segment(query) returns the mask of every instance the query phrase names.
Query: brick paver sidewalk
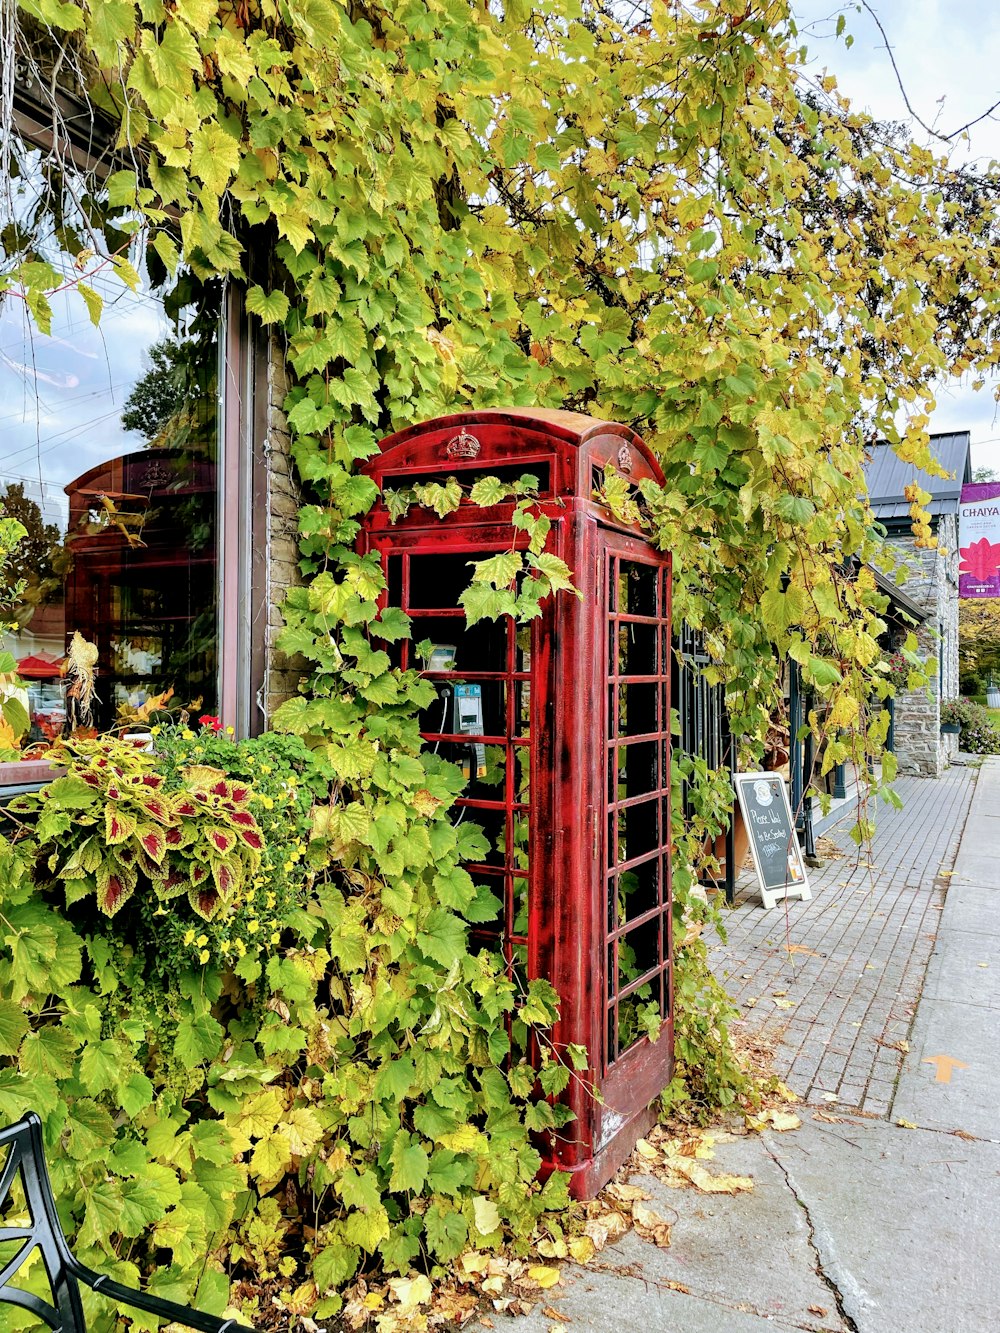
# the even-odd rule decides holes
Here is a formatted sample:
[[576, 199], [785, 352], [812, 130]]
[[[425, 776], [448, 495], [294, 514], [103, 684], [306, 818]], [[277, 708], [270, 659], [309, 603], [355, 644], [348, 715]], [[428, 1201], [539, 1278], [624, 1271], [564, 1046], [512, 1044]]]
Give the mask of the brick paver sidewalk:
[[761, 908], [754, 875], [744, 872], [738, 881], [736, 908], [724, 912], [729, 942], [712, 949], [712, 966], [742, 1013], [745, 1032], [774, 1045], [774, 1070], [809, 1103], [832, 1101], [879, 1116], [888, 1116], [905, 1044], [933, 945], [939, 914], [971, 800], [977, 770], [955, 766], [938, 779], [902, 777], [893, 785], [905, 803], [902, 812], [879, 804], [870, 866], [846, 833], [855, 819], [850, 816], [829, 836], [844, 854], [810, 871], [811, 903], [791, 902], [768, 911]]

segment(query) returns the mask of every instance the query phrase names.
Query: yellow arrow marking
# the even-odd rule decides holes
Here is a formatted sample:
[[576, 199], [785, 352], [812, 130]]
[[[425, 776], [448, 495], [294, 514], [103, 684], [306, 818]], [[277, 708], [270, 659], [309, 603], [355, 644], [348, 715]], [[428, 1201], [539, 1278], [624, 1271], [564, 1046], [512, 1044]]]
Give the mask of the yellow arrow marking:
[[921, 1062], [933, 1064], [936, 1068], [935, 1081], [945, 1083], [950, 1083], [953, 1069], [964, 1069], [968, 1068], [967, 1064], [948, 1055], [941, 1054], [926, 1058]]

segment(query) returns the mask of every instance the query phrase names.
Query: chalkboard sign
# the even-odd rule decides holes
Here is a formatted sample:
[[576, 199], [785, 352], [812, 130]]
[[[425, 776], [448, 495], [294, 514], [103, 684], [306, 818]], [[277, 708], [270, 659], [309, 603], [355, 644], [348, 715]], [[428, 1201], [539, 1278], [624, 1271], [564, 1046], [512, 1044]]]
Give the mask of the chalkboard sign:
[[785, 783], [782, 777], [771, 772], [737, 773], [734, 780], [740, 807], [748, 834], [755, 868], [760, 882], [762, 901], [765, 908], [774, 907], [780, 900], [792, 898], [812, 900], [805, 868], [795, 831]]

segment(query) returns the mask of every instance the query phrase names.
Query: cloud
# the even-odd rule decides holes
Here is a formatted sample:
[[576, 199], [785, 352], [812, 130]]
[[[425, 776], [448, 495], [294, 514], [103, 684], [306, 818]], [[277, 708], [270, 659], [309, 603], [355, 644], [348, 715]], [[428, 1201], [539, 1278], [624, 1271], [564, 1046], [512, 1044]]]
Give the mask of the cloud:
[[39, 471], [49, 495], [94, 465], [142, 447], [136, 436], [123, 430], [119, 417], [132, 386], [148, 368], [147, 349], [169, 331], [160, 301], [147, 296], [135, 295], [118, 285], [105, 291], [106, 305], [99, 329], [93, 326], [78, 295], [67, 291], [54, 300], [52, 337], [42, 335], [9, 307], [0, 316], [0, 480], [26, 480], [38, 487]]

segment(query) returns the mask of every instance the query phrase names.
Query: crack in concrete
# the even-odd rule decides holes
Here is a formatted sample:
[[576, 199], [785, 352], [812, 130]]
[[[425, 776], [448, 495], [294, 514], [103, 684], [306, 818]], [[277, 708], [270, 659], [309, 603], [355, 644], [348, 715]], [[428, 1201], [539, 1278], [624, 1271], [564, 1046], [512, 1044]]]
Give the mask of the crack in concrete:
[[796, 1203], [802, 1210], [808, 1230], [808, 1243], [815, 1257], [815, 1270], [818, 1277], [830, 1291], [843, 1324], [850, 1333], [864, 1333], [860, 1320], [866, 1310], [874, 1305], [851, 1273], [840, 1263], [832, 1236], [814, 1220], [810, 1209], [791, 1173], [772, 1148], [765, 1143], [766, 1151], [782, 1175]]
[[684, 1295], [739, 1314], [746, 1314], [772, 1323], [778, 1328], [802, 1330], [802, 1333], [825, 1333], [814, 1323], [802, 1323], [793, 1315], [777, 1315], [772, 1311], [759, 1309], [748, 1301], [736, 1301], [721, 1295], [695, 1289], [679, 1281], [648, 1276], [643, 1272], [641, 1263], [637, 1261], [620, 1265], [605, 1261], [592, 1260], [578, 1272], [582, 1278], [593, 1271], [607, 1273], [641, 1282], [647, 1289], [652, 1288], [658, 1292]]

